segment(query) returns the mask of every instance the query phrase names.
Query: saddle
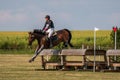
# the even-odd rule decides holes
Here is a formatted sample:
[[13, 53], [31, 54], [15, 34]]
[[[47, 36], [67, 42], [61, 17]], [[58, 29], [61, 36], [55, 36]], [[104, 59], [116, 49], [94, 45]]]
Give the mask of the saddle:
[[[51, 37], [52, 41], [54, 41], [58, 40], [57, 32], [54, 32]], [[48, 36], [48, 34], [46, 34], [46, 38], [48, 42], [49, 41]]]
[[[48, 36], [48, 32], [47, 34], [40, 29], [34, 29], [33, 33], [42, 34]], [[51, 37], [53, 38], [56, 37], [57, 33], [55, 30]]]
[[56, 36], [57, 34], [57, 32], [55, 30], [52, 36]]

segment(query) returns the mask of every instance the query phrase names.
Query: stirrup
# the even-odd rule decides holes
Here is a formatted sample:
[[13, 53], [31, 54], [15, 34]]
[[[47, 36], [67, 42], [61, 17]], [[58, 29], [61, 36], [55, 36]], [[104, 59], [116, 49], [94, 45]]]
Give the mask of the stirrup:
[[52, 47], [53, 46], [51, 36], [49, 39], [50, 43], [50, 47]]
[[50, 38], [46, 37], [46, 40], [49, 41], [49, 39]]

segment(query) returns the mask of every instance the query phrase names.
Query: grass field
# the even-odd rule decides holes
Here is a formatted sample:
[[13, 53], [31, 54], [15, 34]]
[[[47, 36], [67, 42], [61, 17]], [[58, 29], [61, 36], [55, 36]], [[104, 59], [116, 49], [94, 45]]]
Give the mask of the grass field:
[[94, 72], [96, 73], [89, 71], [61, 71], [49, 71], [37, 70], [41, 68], [40, 61], [40, 57], [39, 57], [35, 60], [36, 61], [32, 63], [28, 63], [28, 61], [31, 57], [33, 55], [23, 54], [14, 54], [16, 55], [10, 54], [0, 54], [0, 80], [120, 80], [120, 73], [108, 72]]

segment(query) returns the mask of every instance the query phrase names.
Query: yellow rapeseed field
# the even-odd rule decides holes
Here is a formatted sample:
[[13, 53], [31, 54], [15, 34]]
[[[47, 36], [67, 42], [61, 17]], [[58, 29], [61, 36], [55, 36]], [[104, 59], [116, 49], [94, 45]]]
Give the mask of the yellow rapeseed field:
[[[13, 46], [14, 48], [14, 45], [17, 49], [17, 45], [19, 47], [18, 45], [20, 45], [21, 47], [22, 48], [26, 49], [25, 48], [24, 46], [23, 48], [22, 45], [25, 46], [28, 44], [28, 39], [27, 41], [28, 37], [28, 32], [0, 32], [0, 44], [2, 44], [0, 47], [1, 48], [5, 47], [7, 45], [9, 47]], [[83, 44], [91, 46], [93, 46], [93, 41], [94, 43], [93, 39], [94, 35], [94, 31], [86, 30], [83, 30], [79, 31], [71, 31], [72, 33], [72, 39], [71, 43], [76, 46], [77, 46], [78, 49], [82, 44]], [[111, 42], [110, 35], [111, 31], [109, 30], [101, 30], [96, 32], [97, 36], [96, 34], [97, 38], [97, 45], [105, 46], [107, 45], [111, 45], [112, 41]]]

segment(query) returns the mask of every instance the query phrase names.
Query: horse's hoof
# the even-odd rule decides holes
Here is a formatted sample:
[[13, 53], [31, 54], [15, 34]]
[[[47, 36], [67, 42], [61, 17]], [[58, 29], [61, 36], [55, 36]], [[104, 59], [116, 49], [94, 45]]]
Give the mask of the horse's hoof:
[[29, 64], [30, 63], [33, 61], [29, 60]]
[[32, 60], [29, 60], [29, 63], [33, 62], [35, 60], [30, 59]]

